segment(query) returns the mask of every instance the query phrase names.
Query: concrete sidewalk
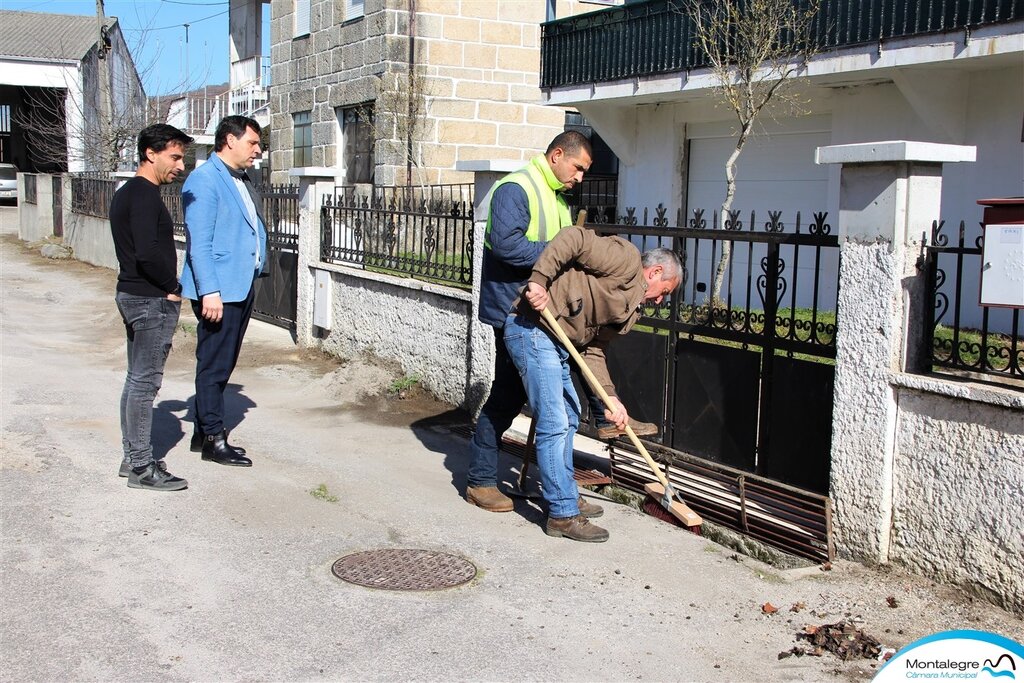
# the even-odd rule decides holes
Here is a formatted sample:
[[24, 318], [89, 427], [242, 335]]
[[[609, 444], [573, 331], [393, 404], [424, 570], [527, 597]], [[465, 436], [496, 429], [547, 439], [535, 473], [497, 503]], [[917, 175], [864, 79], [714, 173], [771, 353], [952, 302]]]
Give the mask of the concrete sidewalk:
[[[896, 572], [837, 562], [834, 569], [779, 572], [621, 505], [605, 503], [610, 542], [593, 546], [545, 536], [540, 509], [524, 504], [508, 515], [488, 514], [462, 501], [468, 443], [444, 429], [446, 407], [423, 401], [388, 400], [374, 395], [389, 379], [385, 371], [354, 360], [343, 364], [295, 348], [284, 331], [254, 322], [229, 397], [234, 441], [246, 447], [256, 463], [250, 470], [203, 462], [188, 450], [194, 358], [190, 333], [179, 334], [158, 401], [155, 431], [172, 473], [189, 479], [189, 490], [168, 494], [128, 489], [116, 473], [121, 458], [117, 407], [124, 376], [124, 332], [113, 305], [114, 274], [78, 263], [45, 261], [11, 238], [3, 237], [0, 287], [2, 444], [0, 448], [0, 520], [2, 524], [0, 678], [6, 681], [35, 680], [649, 680], [748, 681], [866, 679], [876, 669], [866, 660], [844, 663], [831, 656], [778, 659], [803, 626], [859, 616], [865, 630], [894, 648], [935, 631], [964, 627], [992, 630], [1022, 641], [1024, 624], [1013, 616], [947, 588]], [[331, 575], [332, 562], [350, 552], [383, 548], [418, 548], [462, 555], [479, 567], [477, 578], [461, 588], [425, 593], [376, 591], [345, 583]], [[339, 501], [327, 502], [308, 493], [322, 484]], [[768, 601], [782, 609], [769, 617], [760, 608]]]

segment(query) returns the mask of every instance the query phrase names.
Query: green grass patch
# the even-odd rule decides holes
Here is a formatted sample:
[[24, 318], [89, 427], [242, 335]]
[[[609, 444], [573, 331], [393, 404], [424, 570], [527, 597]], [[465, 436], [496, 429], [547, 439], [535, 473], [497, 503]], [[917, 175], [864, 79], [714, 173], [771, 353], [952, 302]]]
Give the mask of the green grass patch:
[[308, 494], [317, 499], [329, 503], [335, 503], [339, 501], [338, 497], [330, 493], [325, 483], [321, 483], [318, 487], [310, 490]]
[[391, 394], [397, 394], [410, 389], [416, 386], [420, 383], [421, 379], [420, 375], [414, 374], [393, 381], [388, 388], [388, 392]]
[[[986, 364], [984, 370], [1007, 371], [1010, 364], [1013, 339], [1010, 335], [989, 332], [984, 338], [980, 330], [966, 328], [961, 328], [957, 337], [960, 361], [968, 365], [978, 365], [983, 353], [987, 353]], [[939, 361], [947, 361], [953, 356], [955, 329], [942, 325], [937, 325], [934, 333], [933, 358]], [[1018, 340], [1018, 349], [1022, 341]]]

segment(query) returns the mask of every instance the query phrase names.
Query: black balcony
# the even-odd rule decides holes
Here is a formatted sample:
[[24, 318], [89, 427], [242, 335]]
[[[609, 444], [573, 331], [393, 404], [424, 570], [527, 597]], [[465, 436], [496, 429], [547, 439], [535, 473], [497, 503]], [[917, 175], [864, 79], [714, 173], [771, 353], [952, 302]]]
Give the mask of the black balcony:
[[[693, 46], [691, 19], [680, 0], [647, 0], [554, 21], [542, 25], [541, 87], [548, 88], [592, 83], [682, 71], [706, 66], [704, 56]], [[888, 39], [959, 30], [967, 32], [983, 25], [1024, 19], [1024, 0], [824, 0], [814, 24], [813, 39], [820, 50], [875, 43]]]

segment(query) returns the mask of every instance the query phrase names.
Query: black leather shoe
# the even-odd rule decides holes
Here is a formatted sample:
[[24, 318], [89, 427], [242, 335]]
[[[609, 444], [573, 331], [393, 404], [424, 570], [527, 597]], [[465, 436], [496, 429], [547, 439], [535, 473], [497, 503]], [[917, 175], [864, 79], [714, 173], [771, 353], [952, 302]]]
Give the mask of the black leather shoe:
[[215, 435], [206, 435], [202, 449], [202, 460], [210, 461], [227, 466], [248, 467], [252, 466], [252, 461], [227, 444], [226, 432], [223, 431]]
[[[198, 453], [202, 452], [203, 448], [204, 435], [198, 424], [195, 424], [194, 431], [190, 443], [190, 448], [191, 452]], [[229, 444], [229, 446], [242, 455], [246, 455], [246, 449]], [[229, 431], [225, 430], [225, 441], [229, 435]]]

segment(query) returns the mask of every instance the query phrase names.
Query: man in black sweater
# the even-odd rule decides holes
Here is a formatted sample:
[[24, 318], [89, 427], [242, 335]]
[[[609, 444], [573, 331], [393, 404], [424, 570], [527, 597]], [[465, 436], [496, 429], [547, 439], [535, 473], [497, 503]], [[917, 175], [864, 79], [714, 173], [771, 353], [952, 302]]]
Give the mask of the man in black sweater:
[[173, 491], [187, 488], [187, 481], [169, 473], [163, 461], [154, 461], [151, 437], [153, 402], [162, 383], [164, 368], [180, 313], [181, 286], [177, 278], [177, 262], [171, 216], [161, 197], [160, 185], [171, 183], [184, 168], [183, 162], [187, 146], [194, 140], [177, 128], [164, 124], [154, 124], [142, 130], [138, 138], [139, 166], [135, 177], [125, 183], [114, 195], [109, 212], [111, 228], [119, 269], [115, 300], [124, 322], [127, 336], [127, 375], [120, 403], [123, 458], [118, 475], [128, 478], [128, 488]]

